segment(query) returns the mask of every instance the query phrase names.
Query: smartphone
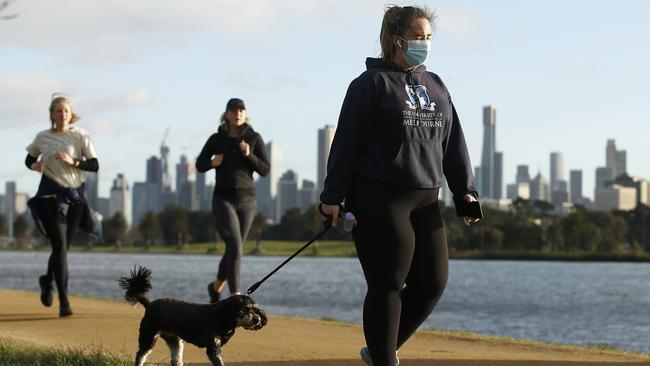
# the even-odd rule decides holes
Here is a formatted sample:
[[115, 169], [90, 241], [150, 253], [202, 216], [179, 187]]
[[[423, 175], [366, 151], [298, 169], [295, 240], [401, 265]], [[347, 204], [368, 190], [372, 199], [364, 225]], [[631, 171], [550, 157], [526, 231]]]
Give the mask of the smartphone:
[[456, 200], [455, 204], [457, 216], [464, 217], [466, 216], [474, 218], [482, 219], [483, 217], [482, 211], [479, 201], [467, 202], [463, 199], [461, 200]]

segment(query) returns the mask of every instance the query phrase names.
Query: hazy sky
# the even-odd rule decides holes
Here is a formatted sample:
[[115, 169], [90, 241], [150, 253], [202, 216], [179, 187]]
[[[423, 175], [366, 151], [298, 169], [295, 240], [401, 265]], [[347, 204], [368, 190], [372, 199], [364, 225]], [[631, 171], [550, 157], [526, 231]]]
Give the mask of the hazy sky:
[[[95, 143], [100, 163], [100, 195], [107, 196], [113, 178], [123, 172], [131, 183], [145, 180], [145, 159], [157, 153], [165, 128], [170, 127], [168, 141], [174, 166], [184, 152], [192, 161], [213, 131], [229, 97], [244, 98], [254, 127], [267, 140], [279, 142], [284, 152], [283, 170], [294, 169], [301, 179], [315, 180], [317, 129], [326, 124], [336, 124], [343, 97], [350, 81], [363, 71], [365, 57], [379, 55], [378, 37], [385, 1], [261, 1], [73, 0], [51, 1], [18, 0], [1, 14], [19, 14], [14, 20], [0, 20], [0, 133], [1, 139], [0, 192], [4, 192], [4, 181], [17, 180], [18, 192], [35, 193], [40, 177], [24, 167], [25, 148], [39, 131], [49, 127], [47, 108], [53, 91], [71, 94], [74, 110], [83, 117], [77, 125], [87, 130]], [[564, 152], [567, 180], [569, 169], [584, 169], [584, 194], [593, 197], [594, 168], [604, 165], [606, 138], [615, 138], [618, 148], [627, 150], [628, 173], [650, 179], [649, 146], [650, 98], [650, 1], [450, 1], [419, 2], [437, 11], [432, 53], [425, 66], [440, 75], [450, 91], [464, 127], [473, 163], [479, 165], [482, 140], [481, 108], [489, 103], [497, 107], [497, 150], [504, 152], [504, 183], [514, 182], [516, 164], [529, 164], [533, 176], [539, 169], [548, 180], [550, 151]]]

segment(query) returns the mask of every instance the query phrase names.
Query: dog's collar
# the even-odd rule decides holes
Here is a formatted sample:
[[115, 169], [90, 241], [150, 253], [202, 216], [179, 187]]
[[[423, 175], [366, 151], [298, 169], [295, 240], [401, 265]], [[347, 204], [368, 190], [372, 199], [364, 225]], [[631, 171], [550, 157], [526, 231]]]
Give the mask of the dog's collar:
[[220, 337], [221, 343], [223, 345], [225, 345], [228, 341], [234, 334], [235, 332], [235, 328], [234, 328], [227, 331], [226, 331], [224, 335]]

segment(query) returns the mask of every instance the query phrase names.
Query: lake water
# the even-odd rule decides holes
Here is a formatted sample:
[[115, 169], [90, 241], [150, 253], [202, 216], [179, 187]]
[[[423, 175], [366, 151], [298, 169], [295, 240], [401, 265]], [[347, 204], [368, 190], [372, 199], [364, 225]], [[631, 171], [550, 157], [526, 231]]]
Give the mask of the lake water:
[[[487, 261], [451, 260], [448, 286], [439, 305], [423, 326], [476, 332], [482, 334], [581, 345], [608, 345], [635, 352], [650, 353], [650, 263], [607, 263], [520, 261]], [[254, 292], [254, 299], [270, 314], [316, 318], [330, 318], [360, 324], [365, 285], [357, 258], [316, 258], [298, 257], [290, 262]], [[197, 302], [207, 302], [206, 285], [214, 278], [219, 258], [215, 255], [181, 255], [70, 253], [70, 294], [121, 300], [123, 294], [116, 281], [136, 265], [144, 265], [152, 270], [152, 285], [151, 298], [172, 297]], [[44, 273], [49, 253], [39, 252], [0, 252], [0, 288], [38, 291], [37, 277]], [[262, 278], [283, 261], [285, 257], [261, 257], [249, 256], [242, 259], [242, 291]]]

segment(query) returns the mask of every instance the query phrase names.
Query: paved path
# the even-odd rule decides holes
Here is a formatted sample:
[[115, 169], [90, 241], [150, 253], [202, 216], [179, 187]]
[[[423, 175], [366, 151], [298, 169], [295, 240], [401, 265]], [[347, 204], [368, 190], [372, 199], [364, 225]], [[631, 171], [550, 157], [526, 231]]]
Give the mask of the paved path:
[[[71, 303], [76, 315], [68, 318], [59, 319], [57, 306], [46, 308], [40, 305], [38, 293], [24, 292], [0, 289], [0, 339], [46, 347], [99, 348], [124, 355], [130, 358], [135, 354], [138, 325], [144, 309], [140, 306], [134, 308], [125, 302], [116, 302], [85, 298], [71, 298]], [[507, 366], [521, 365], [528, 366], [612, 366], [650, 365], [650, 357], [614, 352], [513, 341], [488, 337], [430, 331], [419, 331], [400, 351], [401, 366], [486, 366], [490, 365]], [[357, 352], [364, 343], [361, 326], [322, 321], [270, 316], [269, 324], [259, 332], [251, 332], [240, 329], [223, 350], [226, 365], [249, 366], [296, 366], [300, 365], [345, 366], [363, 366]], [[202, 350], [186, 344], [184, 362], [206, 364], [207, 360]], [[169, 354], [164, 342], [159, 341], [148, 361], [169, 364]]]

